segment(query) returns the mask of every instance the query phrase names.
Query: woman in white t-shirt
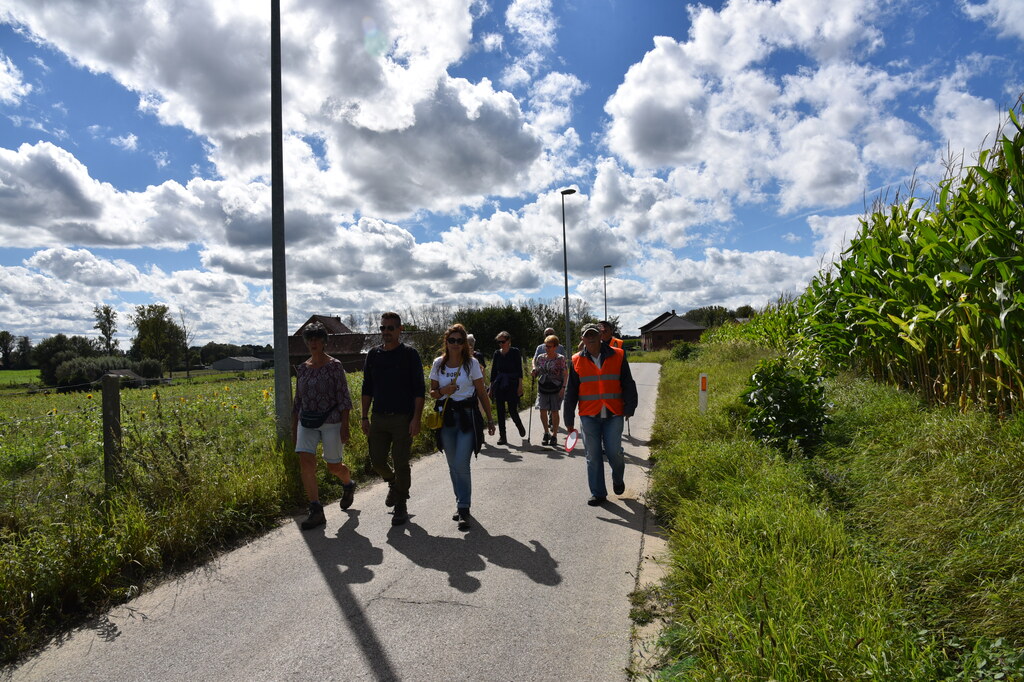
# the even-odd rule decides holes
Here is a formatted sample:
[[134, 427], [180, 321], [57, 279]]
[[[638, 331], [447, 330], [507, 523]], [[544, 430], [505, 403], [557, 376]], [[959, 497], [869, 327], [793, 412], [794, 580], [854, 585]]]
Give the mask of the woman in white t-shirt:
[[460, 530], [468, 530], [470, 526], [471, 486], [470, 462], [474, 452], [479, 452], [483, 441], [483, 418], [477, 407], [477, 398], [481, 401], [488, 418], [488, 433], [493, 436], [495, 429], [494, 422], [489, 419], [491, 408], [479, 363], [472, 355], [468, 346], [466, 329], [460, 324], [455, 324], [448, 329], [444, 337], [444, 350], [442, 355], [434, 360], [430, 373], [430, 396], [437, 401], [447, 402], [442, 429], [438, 430], [438, 447], [446, 454], [458, 509], [453, 516]]

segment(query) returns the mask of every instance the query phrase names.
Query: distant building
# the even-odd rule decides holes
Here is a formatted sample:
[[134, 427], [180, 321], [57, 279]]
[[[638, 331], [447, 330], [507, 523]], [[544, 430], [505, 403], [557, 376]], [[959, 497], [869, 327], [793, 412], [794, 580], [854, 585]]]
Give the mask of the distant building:
[[365, 357], [363, 350], [367, 340], [367, 335], [363, 333], [353, 332], [341, 322], [340, 318], [322, 315], [312, 315], [289, 339], [289, 362], [292, 367], [302, 363], [309, 358], [309, 353], [302, 336], [302, 332], [306, 327], [314, 322], [321, 322], [329, 334], [325, 350], [327, 354], [341, 361], [346, 371], [362, 371]]
[[640, 327], [641, 335], [641, 346], [643, 350], [648, 351], [665, 349], [674, 341], [698, 342], [706, 328], [677, 315], [674, 310], [662, 314], [650, 322]]
[[234, 357], [222, 358], [211, 363], [211, 368], [220, 371], [241, 371], [262, 369], [264, 365], [264, 360], [251, 356], [238, 356]]

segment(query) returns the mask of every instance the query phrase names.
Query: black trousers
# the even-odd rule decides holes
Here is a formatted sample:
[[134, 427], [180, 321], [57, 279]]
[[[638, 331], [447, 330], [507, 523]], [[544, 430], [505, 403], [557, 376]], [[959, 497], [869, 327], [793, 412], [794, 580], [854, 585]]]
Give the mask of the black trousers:
[[524, 426], [518, 412], [519, 397], [515, 395], [511, 396], [495, 396], [495, 400], [497, 407], [497, 417], [499, 432], [501, 439], [506, 439], [506, 426], [505, 421], [507, 412], [520, 432], [524, 431]]

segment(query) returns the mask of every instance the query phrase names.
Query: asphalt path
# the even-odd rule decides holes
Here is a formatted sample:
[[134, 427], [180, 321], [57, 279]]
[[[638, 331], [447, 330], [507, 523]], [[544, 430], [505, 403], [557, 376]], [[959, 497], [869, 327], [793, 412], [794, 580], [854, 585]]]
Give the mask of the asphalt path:
[[537, 410], [521, 412], [532, 419], [530, 444], [512, 436], [508, 447], [488, 444], [472, 463], [474, 527], [461, 533], [451, 518], [455, 503], [445, 458], [437, 453], [415, 462], [409, 523], [393, 528], [384, 501], [386, 487], [380, 482], [358, 488], [352, 509], [327, 508], [327, 527], [305, 532], [298, 528], [299, 515], [245, 546], [222, 555], [205, 566], [163, 584], [50, 644], [43, 652], [2, 676], [15, 680], [517, 680], [624, 680], [633, 652], [628, 594], [635, 588], [645, 542], [654, 526], [639, 498], [647, 487], [648, 448], [660, 367], [651, 363], [631, 365], [639, 389], [639, 407], [624, 436], [627, 492], [598, 507], [589, 507], [582, 440], [573, 453], [539, 445], [543, 432]]

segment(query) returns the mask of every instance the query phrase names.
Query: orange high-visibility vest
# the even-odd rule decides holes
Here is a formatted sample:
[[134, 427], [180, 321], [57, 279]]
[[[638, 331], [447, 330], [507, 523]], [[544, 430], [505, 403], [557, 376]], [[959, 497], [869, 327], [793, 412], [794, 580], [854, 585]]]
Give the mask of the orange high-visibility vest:
[[610, 340], [609, 344], [611, 347], [616, 348], [623, 349], [624, 345], [623, 344], [623, 340], [615, 337]]
[[574, 354], [572, 360], [574, 369], [579, 377], [578, 409], [581, 416], [595, 416], [601, 414], [602, 407], [607, 407], [612, 414], [619, 415], [624, 414], [624, 403], [620, 378], [621, 369], [625, 354], [622, 349], [612, 348], [613, 355], [605, 358], [600, 369], [590, 358], [584, 358], [581, 353]]

